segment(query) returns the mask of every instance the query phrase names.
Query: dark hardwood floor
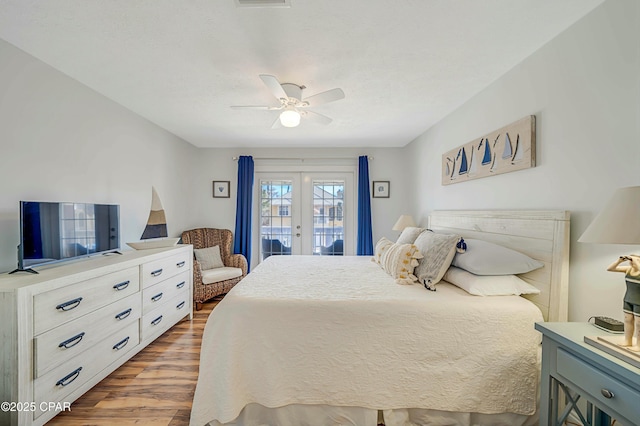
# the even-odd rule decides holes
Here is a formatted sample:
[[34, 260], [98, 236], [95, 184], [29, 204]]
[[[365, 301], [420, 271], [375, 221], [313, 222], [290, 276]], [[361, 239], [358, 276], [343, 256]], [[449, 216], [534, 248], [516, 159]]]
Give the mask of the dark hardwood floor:
[[208, 315], [222, 298], [218, 297], [204, 304], [202, 310], [194, 312], [193, 321], [183, 320], [119, 368], [72, 404], [70, 412], [63, 412], [48, 422], [47, 426], [61, 425], [68, 426], [77, 426], [98, 425], [102, 426], [153, 425], [181, 426], [188, 425], [191, 407], [198, 374], [201, 339]]

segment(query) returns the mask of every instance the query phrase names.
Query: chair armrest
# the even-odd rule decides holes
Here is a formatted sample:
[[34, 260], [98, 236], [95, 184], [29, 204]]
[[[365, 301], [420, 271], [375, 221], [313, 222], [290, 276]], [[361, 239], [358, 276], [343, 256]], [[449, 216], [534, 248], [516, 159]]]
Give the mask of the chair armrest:
[[202, 271], [200, 263], [194, 258], [193, 263], [193, 283], [194, 287], [197, 286], [201, 286], [203, 285], [202, 280]]
[[229, 264], [225, 266], [228, 266], [242, 269], [242, 276], [246, 276], [248, 268], [248, 264], [246, 259], [244, 255], [240, 254], [233, 254], [229, 256]]

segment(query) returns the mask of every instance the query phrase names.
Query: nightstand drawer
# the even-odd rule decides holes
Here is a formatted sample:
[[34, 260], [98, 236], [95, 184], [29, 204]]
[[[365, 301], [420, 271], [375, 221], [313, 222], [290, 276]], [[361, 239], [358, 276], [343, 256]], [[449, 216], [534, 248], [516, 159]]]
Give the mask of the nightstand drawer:
[[[563, 350], [559, 348], [557, 351], [557, 373], [565, 379], [573, 383], [592, 396], [597, 407], [599, 401], [604, 406], [611, 407], [619, 413], [629, 419], [640, 419], [640, 392], [630, 388], [622, 383], [609, 376], [597, 368], [583, 361]], [[612, 395], [608, 398], [603, 395], [608, 392]]]

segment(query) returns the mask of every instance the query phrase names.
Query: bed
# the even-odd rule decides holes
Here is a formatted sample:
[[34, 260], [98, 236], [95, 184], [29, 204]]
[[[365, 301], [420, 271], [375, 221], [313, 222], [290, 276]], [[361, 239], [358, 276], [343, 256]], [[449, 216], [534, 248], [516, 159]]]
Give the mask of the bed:
[[383, 420], [387, 426], [418, 424], [485, 424], [528, 425], [536, 422], [540, 337], [532, 325], [541, 320], [566, 321], [568, 269], [569, 213], [562, 211], [435, 211], [429, 216], [429, 229], [495, 243], [517, 250], [543, 263], [544, 267], [520, 276], [541, 291], [535, 296], [478, 297], [444, 281], [432, 292], [419, 285], [399, 285], [368, 257], [270, 256], [230, 292], [212, 312], [203, 335], [199, 376], [191, 416], [191, 425], [336, 425], [375, 425]]

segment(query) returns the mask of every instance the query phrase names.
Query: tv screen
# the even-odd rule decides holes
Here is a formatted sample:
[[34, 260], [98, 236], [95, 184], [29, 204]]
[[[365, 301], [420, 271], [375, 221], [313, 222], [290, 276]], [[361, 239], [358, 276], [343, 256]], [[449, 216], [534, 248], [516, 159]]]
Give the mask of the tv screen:
[[120, 249], [119, 222], [119, 205], [82, 203], [20, 201], [21, 219], [21, 238], [18, 256], [19, 260], [18, 265], [19, 269], [26, 269], [47, 263], [116, 250]]

